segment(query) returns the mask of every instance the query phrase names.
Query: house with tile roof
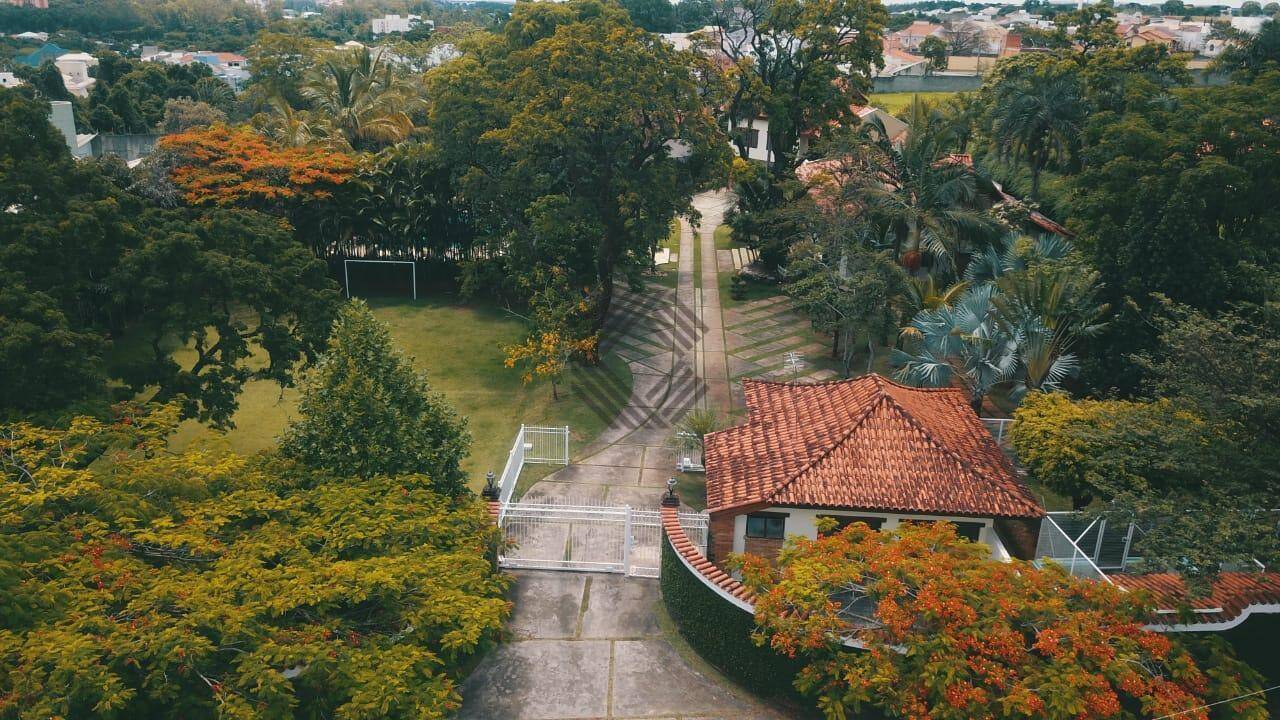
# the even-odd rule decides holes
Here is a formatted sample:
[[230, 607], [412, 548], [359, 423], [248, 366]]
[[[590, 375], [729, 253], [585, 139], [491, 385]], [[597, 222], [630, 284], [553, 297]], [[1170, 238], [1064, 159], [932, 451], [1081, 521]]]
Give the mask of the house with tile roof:
[[993, 558], [1033, 558], [1044, 511], [961, 392], [953, 388], [909, 388], [874, 374], [855, 379], [813, 384], [778, 383], [747, 379], [742, 382], [749, 414], [744, 424], [707, 435], [705, 442], [707, 505], [711, 528], [710, 559], [719, 565], [733, 551], [775, 557], [786, 535], [817, 536], [819, 519], [829, 517], [839, 526], [857, 521], [885, 531], [912, 522], [952, 522], [961, 536], [990, 545]]

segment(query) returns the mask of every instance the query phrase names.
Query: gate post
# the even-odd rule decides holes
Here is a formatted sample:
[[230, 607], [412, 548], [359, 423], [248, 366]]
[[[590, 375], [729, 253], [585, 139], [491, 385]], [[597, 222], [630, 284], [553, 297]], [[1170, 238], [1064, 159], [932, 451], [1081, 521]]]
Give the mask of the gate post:
[[626, 505], [625, 510], [626, 514], [624, 528], [624, 538], [622, 564], [623, 564], [623, 574], [629, 577], [631, 568], [630, 561], [630, 557], [632, 542], [632, 510], [630, 505]]
[[563, 457], [565, 466], [569, 466], [569, 432], [570, 428], [566, 425], [564, 428], [564, 452]]

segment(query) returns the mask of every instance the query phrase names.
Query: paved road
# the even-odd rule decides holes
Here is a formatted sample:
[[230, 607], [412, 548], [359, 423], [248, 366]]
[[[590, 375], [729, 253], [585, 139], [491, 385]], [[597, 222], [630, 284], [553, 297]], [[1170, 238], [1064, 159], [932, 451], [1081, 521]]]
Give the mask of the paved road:
[[514, 637], [485, 659], [464, 684], [460, 720], [552, 720], [621, 718], [723, 720], [781, 720], [785, 717], [751, 699], [737, 689], [692, 667], [661, 634], [653, 608], [659, 601], [657, 581], [613, 575], [521, 570], [515, 574], [514, 614], [507, 627]]

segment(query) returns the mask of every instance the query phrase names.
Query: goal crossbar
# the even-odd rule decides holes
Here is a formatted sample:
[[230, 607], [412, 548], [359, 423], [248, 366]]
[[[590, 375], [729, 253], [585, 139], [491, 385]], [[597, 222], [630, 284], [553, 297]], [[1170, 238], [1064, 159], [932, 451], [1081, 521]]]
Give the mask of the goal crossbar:
[[412, 261], [394, 260], [344, 259], [344, 285], [348, 299], [351, 298], [349, 275], [349, 263], [356, 263], [387, 264], [407, 264], [411, 266], [412, 276], [411, 282], [412, 298], [417, 300], [416, 267], [416, 262]]

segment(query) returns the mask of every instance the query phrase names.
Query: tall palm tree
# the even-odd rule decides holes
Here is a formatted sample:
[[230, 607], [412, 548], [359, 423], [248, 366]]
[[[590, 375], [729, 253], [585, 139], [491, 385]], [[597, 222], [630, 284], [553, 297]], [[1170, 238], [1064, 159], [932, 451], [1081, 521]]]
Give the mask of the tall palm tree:
[[323, 59], [313, 76], [303, 87], [303, 95], [311, 102], [315, 118], [321, 118], [331, 129], [331, 134], [357, 150], [371, 150], [408, 139], [414, 127], [411, 111], [423, 105], [422, 96], [407, 78], [399, 76], [382, 51], [371, 52], [368, 48], [361, 47], [332, 53]]
[[1032, 174], [1031, 198], [1039, 198], [1040, 174], [1053, 158], [1061, 159], [1078, 141], [1083, 113], [1083, 100], [1078, 82], [1074, 78], [1033, 75], [1014, 79], [1002, 85], [993, 108], [993, 136], [1002, 156], [1013, 156], [1029, 163]]
[[963, 164], [952, 161], [946, 150], [949, 141], [940, 116], [928, 110], [917, 99], [912, 108], [912, 129], [905, 141], [897, 144], [889, 138], [881, 121], [877, 117], [865, 124], [862, 131], [861, 164], [864, 169], [845, 189], [848, 201], [865, 210], [867, 217], [882, 228], [885, 235], [892, 235], [896, 256], [914, 271], [920, 253], [928, 253], [940, 270], [951, 270], [961, 250], [986, 238], [994, 231], [994, 222], [977, 206], [978, 190], [972, 170]]
[[975, 284], [994, 281], [1007, 273], [1026, 270], [1029, 266], [1047, 260], [1062, 260], [1072, 251], [1072, 244], [1060, 235], [1045, 235], [1035, 238], [1010, 232], [984, 248], [973, 256], [965, 269], [964, 277], [968, 283]]
[[[1059, 390], [1064, 382], [1078, 372], [1081, 364], [1072, 347], [1082, 338], [1095, 335], [1105, 327], [1101, 321], [1109, 307], [1096, 301], [1101, 289], [1096, 272], [1084, 271], [1072, 264], [1033, 263], [1028, 267], [1003, 269], [995, 279], [973, 280], [963, 296], [955, 302], [920, 311], [902, 333], [905, 348], [895, 351], [899, 379], [914, 385], [949, 386], [957, 379], [968, 389], [975, 411], [979, 410], [984, 397], [996, 387], [1006, 387], [1010, 398], [1018, 402], [1029, 390]], [[1045, 242], [1056, 251], [1065, 241]]]

